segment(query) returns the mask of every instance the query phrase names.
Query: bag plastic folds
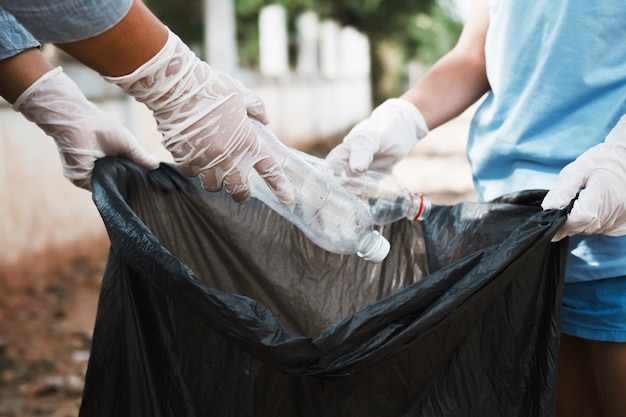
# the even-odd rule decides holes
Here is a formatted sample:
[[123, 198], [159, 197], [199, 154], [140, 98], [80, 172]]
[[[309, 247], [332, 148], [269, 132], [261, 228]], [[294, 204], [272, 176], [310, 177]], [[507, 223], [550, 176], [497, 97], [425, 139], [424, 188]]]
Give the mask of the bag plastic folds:
[[568, 241], [549, 242], [566, 218], [566, 211], [541, 211], [540, 203], [546, 191], [526, 191], [485, 203], [467, 202], [449, 206], [434, 206], [425, 222], [401, 221], [379, 229], [391, 241], [391, 254], [380, 264], [369, 263], [354, 255], [335, 255], [313, 245], [300, 230], [256, 200], [240, 206], [224, 192], [211, 193], [167, 163], [149, 172], [120, 157], [98, 160], [93, 177], [93, 199], [100, 212], [112, 244], [103, 277], [80, 416], [185, 417], [349, 417], [448, 416], [471, 417], [553, 416], [563, 277]]

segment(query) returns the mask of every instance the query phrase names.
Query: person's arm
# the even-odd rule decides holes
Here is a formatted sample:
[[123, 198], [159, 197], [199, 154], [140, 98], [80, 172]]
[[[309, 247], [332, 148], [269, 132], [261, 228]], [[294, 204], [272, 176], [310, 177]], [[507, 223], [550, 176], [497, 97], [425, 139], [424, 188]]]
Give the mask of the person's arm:
[[485, 0], [478, 0], [474, 3], [459, 39], [454, 48], [440, 59], [417, 83], [400, 97], [410, 102], [419, 109], [423, 116], [429, 129], [433, 129], [459, 115], [484, 95], [490, 88], [486, 75], [485, 60], [485, 41], [489, 20], [489, 11]]
[[486, 34], [489, 23], [489, 11], [485, 0], [476, 0], [456, 46], [436, 63], [420, 80], [399, 98], [389, 99], [377, 107], [368, 118], [355, 126], [338, 146], [328, 154], [327, 159], [349, 164], [353, 171], [363, 171], [369, 169], [381, 172], [391, 172], [395, 164], [407, 155], [419, 140], [431, 130], [459, 115], [490, 89], [486, 75], [484, 50]]
[[96, 159], [106, 156], [124, 156], [144, 167], [150, 169], [158, 168], [159, 160], [142, 149], [129, 131], [113, 120], [85, 97], [76, 85], [65, 75], [60, 67], [54, 69], [37, 48], [29, 48], [13, 56], [0, 60], [0, 95], [13, 105], [14, 110], [19, 111], [29, 120], [37, 124], [43, 131], [54, 139], [60, 154], [64, 175], [76, 185], [89, 190], [91, 186], [91, 175]]
[[267, 124], [264, 104], [260, 99], [236, 79], [202, 61], [139, 0], [135, 0], [126, 16], [109, 30], [96, 36], [76, 42], [58, 44], [60, 48], [99, 73], [108, 81], [117, 85], [152, 111], [165, 146], [174, 157], [174, 161], [186, 175], [199, 177], [203, 187], [210, 191], [217, 191], [224, 187], [237, 202], [246, 202], [251, 196], [249, 178], [250, 170], [255, 169], [282, 202], [292, 203], [293, 193], [290, 183], [279, 164], [254, 129], [249, 116]]
[[7, 101], [12, 104], [17, 99], [20, 94], [36, 81], [44, 74], [53, 68], [37, 48], [30, 48], [13, 56], [0, 60], [0, 95]]
[[75, 42], [55, 44], [61, 49], [82, 63], [98, 72], [104, 76], [119, 76], [129, 74], [153, 57], [162, 49], [168, 38], [168, 31], [164, 24], [145, 6], [141, 0], [135, 0], [129, 11], [124, 18], [110, 29], [99, 35]]

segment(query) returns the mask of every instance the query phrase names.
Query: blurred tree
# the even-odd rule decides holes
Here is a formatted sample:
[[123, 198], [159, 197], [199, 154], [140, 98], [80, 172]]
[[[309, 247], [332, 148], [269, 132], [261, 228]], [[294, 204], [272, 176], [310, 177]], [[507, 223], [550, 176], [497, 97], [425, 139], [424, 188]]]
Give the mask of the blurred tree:
[[203, 0], [181, 0], [177, 1], [171, 0], [144, 0], [144, 2], [151, 10], [158, 17], [173, 31], [177, 34], [189, 45], [195, 50], [198, 50], [203, 41]]
[[418, 61], [425, 67], [430, 66], [454, 45], [462, 27], [462, 23], [436, 0], [320, 0], [320, 9], [322, 13], [335, 19], [343, 25], [353, 26], [368, 36], [370, 43], [372, 62], [373, 101], [376, 105], [388, 97], [400, 95], [408, 86], [407, 64], [412, 61]]
[[[258, 18], [261, 8], [270, 4], [282, 4], [287, 10], [290, 39], [290, 57], [295, 57], [295, 22], [299, 14], [307, 10], [315, 10], [321, 17], [333, 19], [342, 25], [351, 25], [369, 37], [372, 59], [373, 104], [378, 104], [386, 98], [400, 94], [407, 86], [407, 63], [418, 60], [426, 68], [453, 46], [460, 32], [462, 24], [449, 9], [436, 0], [233, 0], [235, 4], [240, 65], [245, 68], [258, 68], [259, 39], [258, 28]], [[201, 44], [203, 35], [202, 10], [203, 0], [144, 0], [153, 11], [158, 16], [190, 45]]]

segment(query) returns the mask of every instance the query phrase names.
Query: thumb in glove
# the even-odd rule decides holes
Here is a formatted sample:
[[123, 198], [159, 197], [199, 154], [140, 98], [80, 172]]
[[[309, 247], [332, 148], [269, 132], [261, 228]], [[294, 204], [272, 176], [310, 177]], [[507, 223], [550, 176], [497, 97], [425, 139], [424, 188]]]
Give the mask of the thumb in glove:
[[326, 159], [342, 162], [349, 165], [354, 172], [362, 172], [369, 169], [383, 173], [390, 173], [395, 165], [409, 153], [418, 141], [428, 133], [428, 129], [421, 113], [413, 104], [406, 100], [396, 98], [387, 100], [377, 107], [368, 118], [358, 124], [350, 131], [341, 144], [331, 150]]
[[626, 234], [626, 169], [626, 116], [623, 116], [603, 142], [589, 149], [562, 170], [558, 181], [547, 194], [542, 203], [543, 209], [561, 209], [565, 207], [579, 194], [565, 223], [551, 241], [557, 241], [567, 236], [578, 234], [603, 234], [611, 236], [620, 236]]
[[291, 184], [278, 162], [253, 128], [249, 115], [262, 122], [267, 122], [263, 102], [239, 81], [199, 59], [177, 35], [169, 30], [167, 42], [157, 54], [132, 73], [118, 77], [103, 77], [108, 81], [117, 85], [138, 101], [143, 103], [152, 111], [166, 148], [174, 156], [174, 161], [187, 176], [198, 176], [205, 190], [216, 191], [225, 188], [238, 203], [245, 203], [251, 196], [249, 177], [251, 170], [256, 170], [281, 202], [288, 204], [293, 202], [294, 196]]

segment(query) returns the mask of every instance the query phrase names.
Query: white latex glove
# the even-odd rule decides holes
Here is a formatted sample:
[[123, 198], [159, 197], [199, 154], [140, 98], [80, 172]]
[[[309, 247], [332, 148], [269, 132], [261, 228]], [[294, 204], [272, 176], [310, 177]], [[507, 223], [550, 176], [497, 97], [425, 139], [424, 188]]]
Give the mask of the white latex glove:
[[177, 35], [170, 31], [166, 44], [155, 56], [132, 73], [121, 77], [104, 77], [107, 81], [115, 83], [138, 101], [144, 103], [152, 111], [163, 139], [163, 144], [174, 157], [174, 161], [186, 175], [199, 177], [204, 188], [209, 191], [217, 191], [225, 187], [235, 201], [243, 203], [249, 200], [251, 194], [248, 176], [253, 167], [283, 203], [291, 203], [294, 199], [292, 187], [281, 167], [254, 131], [248, 115], [267, 124], [264, 103], [240, 82], [200, 60], [182, 41]]
[[587, 150], [574, 161], [564, 167], [556, 184], [547, 194], [542, 203], [543, 209], [561, 209], [567, 206], [580, 190], [579, 198], [575, 201], [567, 220], [551, 241], [557, 241], [567, 236], [578, 234], [603, 234], [611, 236], [620, 236], [626, 234], [626, 115], [622, 117], [603, 142]]
[[369, 117], [355, 126], [344, 139], [342, 143], [330, 151], [326, 159], [348, 163], [353, 171], [362, 172], [368, 169], [383, 173], [391, 173], [395, 164], [408, 155], [419, 139], [427, 135], [428, 129], [421, 113], [414, 105], [404, 99], [388, 99], [376, 108]]
[[54, 139], [60, 154], [65, 177], [79, 187], [91, 190], [91, 175], [96, 160], [106, 156], [123, 156], [148, 169], [156, 169], [159, 165], [159, 160], [144, 150], [129, 131], [88, 100], [73, 81], [64, 73], [61, 67], [57, 67], [42, 76], [21, 94], [13, 104], [13, 109], [20, 112], [29, 120], [37, 124], [43, 131]]

